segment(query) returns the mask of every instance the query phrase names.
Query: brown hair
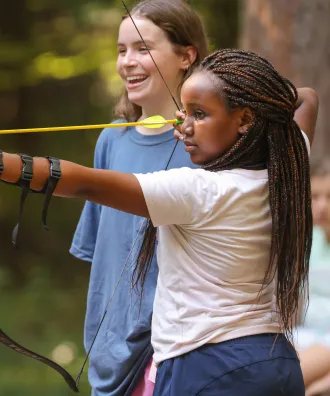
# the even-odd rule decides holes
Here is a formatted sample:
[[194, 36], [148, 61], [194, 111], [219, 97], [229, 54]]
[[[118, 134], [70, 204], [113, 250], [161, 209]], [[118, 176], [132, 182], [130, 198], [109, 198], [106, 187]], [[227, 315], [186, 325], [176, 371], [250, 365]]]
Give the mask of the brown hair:
[[[188, 70], [184, 72], [182, 83], [189, 77], [195, 68], [208, 53], [208, 47], [206, 35], [202, 24], [198, 16], [184, 0], [144, 0], [133, 7], [130, 15], [142, 17], [148, 19], [164, 31], [168, 39], [173, 46], [173, 50], [179, 54], [183, 47], [192, 46], [196, 48], [197, 52], [196, 59]], [[137, 121], [140, 117], [142, 113], [141, 107], [130, 102], [128, 97], [126, 89], [122, 94], [114, 110], [116, 117], [125, 119], [128, 121]], [[182, 86], [178, 86], [178, 93], [181, 87]], [[124, 16], [123, 19], [127, 18], [129, 16]]]
[[[261, 290], [276, 277], [276, 290], [277, 304], [283, 330], [291, 337], [294, 320], [298, 311], [298, 302], [307, 280], [312, 239], [312, 222], [310, 176], [308, 153], [304, 139], [299, 127], [293, 118], [298, 95], [294, 85], [278, 73], [268, 61], [251, 52], [231, 49], [217, 51], [206, 58], [201, 64], [199, 71], [210, 73], [219, 80], [221, 87], [219, 93], [227, 103], [229, 110], [238, 107], [248, 107], [254, 112], [254, 120], [247, 133], [243, 134], [231, 148], [217, 159], [203, 166], [204, 169], [214, 172], [228, 169], [252, 167], [257, 164], [265, 163], [268, 169], [269, 183], [269, 199], [272, 222], [272, 232], [269, 264]], [[150, 238], [154, 238], [147, 229], [138, 260], [137, 277], [143, 281], [148, 267], [148, 259], [152, 253], [145, 250]]]

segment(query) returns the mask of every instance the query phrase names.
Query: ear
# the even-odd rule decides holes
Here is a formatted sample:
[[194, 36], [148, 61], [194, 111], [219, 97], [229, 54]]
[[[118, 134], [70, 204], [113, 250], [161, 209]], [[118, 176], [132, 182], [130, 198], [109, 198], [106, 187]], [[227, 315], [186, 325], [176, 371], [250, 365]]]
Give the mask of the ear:
[[191, 46], [186, 46], [188, 47], [184, 47], [182, 57], [182, 70], [187, 70], [195, 61], [197, 57], [197, 50], [195, 47]]
[[245, 108], [247, 107], [241, 109], [241, 113], [239, 119], [239, 125], [238, 132], [239, 134], [243, 134], [247, 132], [251, 126], [254, 120], [254, 115], [253, 111], [249, 108]]

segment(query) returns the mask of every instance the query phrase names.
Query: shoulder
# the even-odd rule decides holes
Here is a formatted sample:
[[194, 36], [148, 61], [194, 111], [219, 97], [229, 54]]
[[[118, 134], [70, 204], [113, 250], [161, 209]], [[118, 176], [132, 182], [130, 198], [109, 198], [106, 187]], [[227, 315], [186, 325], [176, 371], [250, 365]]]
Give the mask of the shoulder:
[[151, 173], [143, 174], [138, 174], [136, 175], [140, 181], [140, 182], [144, 182], [152, 185], [156, 188], [162, 188], [169, 191], [174, 191], [176, 190], [180, 192], [180, 195], [185, 195], [192, 191], [196, 192], [196, 187], [200, 186], [205, 187], [209, 186], [209, 182], [212, 177], [212, 172], [206, 171], [202, 169], [194, 169], [187, 167], [182, 167], [180, 168], [175, 168], [167, 170], [162, 170]]
[[225, 171], [217, 172], [213, 172], [200, 168], [195, 168], [183, 167], [178, 169], [172, 169], [167, 172], [168, 183], [175, 183], [182, 192], [184, 194], [190, 194], [197, 195], [201, 198], [203, 197], [208, 200], [217, 199], [233, 190], [236, 187], [237, 183], [236, 179], [232, 175]]
[[[234, 189], [240, 189], [243, 182], [250, 183], [251, 179], [249, 176], [252, 171], [247, 171], [239, 169], [228, 171], [213, 172], [199, 168], [182, 167], [173, 169], [157, 171], [157, 172], [140, 175], [136, 175], [142, 179], [146, 179], [155, 184], [159, 183], [170, 186], [175, 186], [184, 194], [192, 190], [194, 194], [199, 193], [215, 194], [225, 193]], [[263, 179], [268, 180], [267, 171], [261, 172], [257, 179]]]
[[216, 178], [216, 173], [214, 172], [207, 171], [201, 168], [180, 167], [182, 168], [176, 168], [158, 172], [154, 173], [160, 175], [166, 173], [169, 180], [174, 179], [180, 179], [183, 183], [187, 182], [191, 182], [199, 180], [203, 182], [208, 182]]
[[[174, 178], [181, 179], [182, 183], [187, 182], [197, 182], [208, 185], [214, 184], [230, 188], [236, 186], [238, 178], [247, 177], [252, 171], [246, 171], [241, 169], [237, 169], [226, 171], [213, 172], [202, 168], [197, 168], [181, 167], [181, 168], [158, 172], [156, 173], [166, 172], [169, 179]], [[264, 172], [262, 173], [266, 175], [265, 178], [268, 176]]]
[[[112, 146], [116, 140], [123, 136], [126, 129], [126, 127], [119, 127], [115, 128], [104, 128], [98, 137], [95, 149], [95, 157], [103, 157], [107, 155]], [[121, 123], [126, 121], [121, 119], [122, 120], [116, 120], [111, 123], [111, 124], [116, 123]]]
[[[102, 143], [102, 144], [113, 141], [115, 139], [123, 133], [126, 129], [126, 127], [117, 127], [115, 128], [107, 128], [103, 129], [98, 138], [97, 144], [98, 143]], [[115, 120], [109, 125], [114, 124], [118, 124], [125, 122], [125, 120], [121, 119], [117, 120]]]

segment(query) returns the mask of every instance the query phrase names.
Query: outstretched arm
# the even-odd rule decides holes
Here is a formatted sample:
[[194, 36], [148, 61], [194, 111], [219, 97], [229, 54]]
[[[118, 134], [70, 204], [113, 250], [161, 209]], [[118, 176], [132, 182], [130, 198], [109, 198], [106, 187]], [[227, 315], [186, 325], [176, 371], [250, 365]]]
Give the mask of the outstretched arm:
[[317, 117], [319, 104], [318, 97], [316, 93], [313, 89], [309, 88], [297, 88], [298, 93], [297, 108], [295, 112], [294, 119], [297, 123], [299, 125], [300, 129], [304, 131], [308, 137], [311, 146], [314, 136]]
[[[132, 174], [100, 169], [89, 168], [67, 161], [61, 160], [62, 177], [59, 181], [53, 195], [70, 198], [79, 198], [117, 209], [126, 212], [144, 217], [150, 217], [142, 190], [137, 178]], [[15, 154], [3, 153], [4, 170], [0, 178], [5, 181], [14, 183], [20, 178], [22, 166], [21, 157]], [[49, 163], [46, 158], [34, 158], [33, 165], [34, 175], [31, 183], [30, 188], [34, 190], [41, 190], [45, 184], [49, 176]]]

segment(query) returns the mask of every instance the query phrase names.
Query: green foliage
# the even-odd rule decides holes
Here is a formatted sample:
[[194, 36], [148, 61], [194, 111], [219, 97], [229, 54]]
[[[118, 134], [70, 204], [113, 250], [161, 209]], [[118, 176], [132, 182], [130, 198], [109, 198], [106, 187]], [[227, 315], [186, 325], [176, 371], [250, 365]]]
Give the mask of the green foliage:
[[[111, 109], [121, 89], [121, 82], [115, 70], [117, 32], [124, 10], [120, 0], [96, 0], [92, 2], [72, 0], [9, 0], [0, 3], [0, 129], [72, 125], [109, 122], [112, 117]], [[27, 199], [19, 241], [20, 248], [16, 250], [11, 247], [11, 232], [17, 221], [19, 198], [18, 188], [0, 184], [1, 255], [0, 266], [0, 302], [1, 328], [19, 343], [43, 355], [61, 360], [70, 357], [65, 368], [75, 376], [78, 372], [85, 355], [83, 348], [83, 328], [90, 264], [80, 262], [69, 255], [68, 250], [84, 203], [53, 198], [49, 213], [50, 232], [43, 230], [41, 223], [41, 210], [44, 197], [31, 194]], [[51, 369], [0, 345], [0, 395], [7, 396], [25, 395], [42, 396], [72, 395], [63, 379]], [[78, 131], [70, 132], [1, 136], [1, 150], [16, 152], [26, 152], [32, 155], [52, 155], [92, 166], [94, 147], [99, 131]], [[212, 48], [236, 45], [238, 0], [190, 0], [189, 3], [199, 11], [210, 34]], [[81, 396], [90, 394], [86, 372], [81, 379]], [[136, 1], [126, 0], [129, 7]]]
[[[42, 273], [34, 273], [35, 279], [22, 290], [7, 292], [5, 299], [1, 298], [0, 312], [5, 313], [1, 326], [11, 337], [24, 346], [40, 354], [53, 359], [57, 350], [62, 346], [62, 358], [65, 364], [64, 366], [75, 378], [83, 362], [85, 355], [82, 346], [82, 337], [84, 302], [83, 295], [79, 289], [57, 289], [51, 284], [49, 275]], [[42, 396], [46, 395], [68, 395], [72, 393], [60, 375], [50, 368], [36, 361], [15, 353], [11, 350], [1, 346], [0, 371], [0, 395], [22, 395], [24, 389], [24, 395]], [[86, 374], [80, 383], [81, 395], [88, 395], [90, 392]]]

